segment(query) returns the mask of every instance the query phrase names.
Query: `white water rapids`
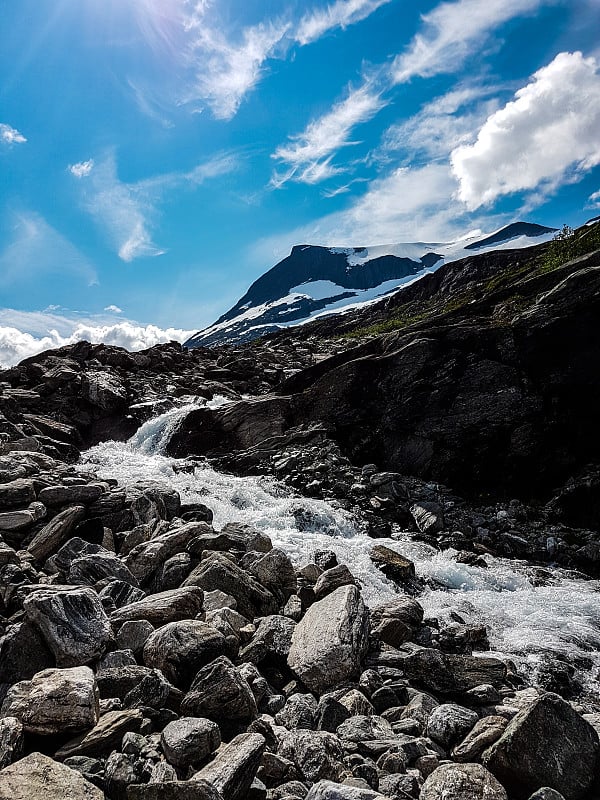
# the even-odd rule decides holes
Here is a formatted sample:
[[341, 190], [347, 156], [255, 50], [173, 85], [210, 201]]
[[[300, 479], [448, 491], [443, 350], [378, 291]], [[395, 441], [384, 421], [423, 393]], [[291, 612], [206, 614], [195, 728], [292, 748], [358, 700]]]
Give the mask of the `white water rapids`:
[[[585, 686], [587, 696], [597, 696], [600, 689], [600, 587], [598, 581], [579, 579], [560, 569], [552, 569], [552, 578], [545, 586], [536, 585], [531, 581], [532, 569], [526, 563], [486, 556], [488, 569], [457, 563], [452, 550], [441, 552], [412, 539], [411, 534], [395, 529], [392, 539], [375, 540], [402, 553], [414, 562], [417, 574], [440, 588], [427, 588], [419, 599], [429, 617], [444, 617], [451, 608], [472, 623], [485, 624], [493, 653], [512, 659], [525, 677], [534, 682], [536, 669], [546, 654], [553, 654], [577, 666], [576, 678]], [[83, 454], [83, 469], [95, 471], [100, 478], [116, 478], [121, 485], [155, 482], [177, 489], [185, 503], [202, 502], [214, 512], [213, 526], [218, 530], [228, 521], [245, 522], [269, 534], [275, 546], [287, 552], [296, 565], [308, 563], [317, 549], [331, 549], [360, 581], [366, 602], [371, 606], [395, 596], [397, 590], [371, 562], [368, 553], [374, 541], [361, 532], [350, 513], [328, 502], [300, 496], [270, 477], [237, 477], [217, 472], [209, 467], [197, 467], [192, 474], [173, 470], [181, 461], [162, 455], [173, 431], [188, 411], [199, 405], [193, 404], [168, 412], [145, 423], [128, 442], [104, 442]], [[228, 401], [218, 397], [207, 405], [214, 408]], [[303, 521], [299, 529], [296, 519], [301, 508]]]

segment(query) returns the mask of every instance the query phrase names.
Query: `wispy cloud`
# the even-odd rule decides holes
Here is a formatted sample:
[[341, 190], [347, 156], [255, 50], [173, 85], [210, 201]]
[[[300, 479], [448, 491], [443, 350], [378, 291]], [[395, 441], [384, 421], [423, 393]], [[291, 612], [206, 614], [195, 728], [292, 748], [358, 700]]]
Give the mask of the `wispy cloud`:
[[535, 73], [529, 83], [517, 92], [514, 99], [487, 119], [479, 131], [476, 142], [456, 148], [452, 155], [452, 169], [459, 182], [459, 197], [471, 210], [493, 202], [500, 196], [521, 191], [534, 190], [542, 191], [540, 197], [563, 183], [578, 180], [584, 173], [600, 163], [600, 74], [598, 62], [593, 58], [584, 58], [580, 52], [570, 53], [559, 53], [552, 62]]
[[193, 84], [189, 90], [187, 100], [197, 99], [206, 103], [216, 119], [228, 120], [235, 116], [246, 94], [259, 82], [264, 70], [264, 63], [285, 48], [285, 38], [290, 26], [287, 22], [270, 21], [243, 29], [238, 39], [231, 42], [220, 27], [204, 24], [192, 25], [193, 41], [190, 49], [194, 75]]
[[91, 172], [94, 166], [94, 159], [89, 159], [89, 160], [69, 165], [68, 169], [74, 177], [80, 178], [87, 177]]
[[535, 12], [546, 0], [460, 0], [455, 2], [444, 2], [422, 17], [423, 28], [414, 38], [406, 50], [395, 58], [391, 69], [392, 79], [395, 83], [405, 83], [415, 76], [426, 77], [456, 71], [473, 51], [473, 43], [483, 44], [488, 33], [515, 16]]
[[113, 304], [112, 304], [105, 307], [104, 311], [116, 314], [121, 314], [123, 310], [119, 307]]
[[0, 123], [0, 142], [6, 145], [21, 144], [28, 142], [23, 134], [13, 127], [4, 123]]
[[65, 237], [54, 228], [40, 215], [34, 212], [25, 211], [20, 213], [14, 213], [11, 218], [11, 230], [8, 243], [0, 255], [0, 287], [26, 287], [34, 280], [39, 279], [43, 276], [55, 274], [67, 275], [88, 285], [97, 284], [97, 275], [93, 264]]
[[337, 28], [345, 28], [365, 19], [382, 6], [388, 4], [392, 0], [338, 0], [325, 8], [315, 9], [302, 17], [294, 33], [294, 37], [302, 46], [314, 42], [328, 32]]
[[600, 209], [600, 190], [593, 192], [589, 197], [585, 208], [592, 209]]
[[[186, 184], [196, 187], [208, 180], [233, 171], [239, 163], [239, 157], [233, 153], [220, 153], [186, 172], [174, 172], [155, 176], [133, 183], [127, 183], [119, 180], [114, 154], [110, 154], [85, 175], [89, 178], [82, 185], [82, 195], [84, 206], [97, 222], [107, 233], [120, 258], [127, 263], [141, 257], [154, 257], [164, 254], [165, 250], [153, 242], [152, 228], [158, 216], [158, 206], [165, 192]], [[78, 178], [83, 176], [72, 173]]]
[[356, 126], [369, 120], [386, 104], [380, 93], [376, 91], [368, 83], [350, 92], [347, 97], [333, 106], [331, 110], [319, 118], [312, 121], [301, 134], [291, 137], [290, 143], [277, 148], [272, 157], [287, 167], [283, 173], [277, 173], [273, 176], [272, 185], [278, 187], [290, 180], [314, 184], [341, 172], [342, 168], [334, 166], [331, 162], [336, 152], [341, 148], [358, 143], [350, 138], [353, 130]]

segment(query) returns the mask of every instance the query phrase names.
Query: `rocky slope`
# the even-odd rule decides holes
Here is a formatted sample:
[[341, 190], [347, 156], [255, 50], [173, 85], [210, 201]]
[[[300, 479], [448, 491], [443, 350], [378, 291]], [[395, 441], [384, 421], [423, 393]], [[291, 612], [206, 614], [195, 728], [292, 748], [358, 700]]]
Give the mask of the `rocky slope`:
[[374, 247], [330, 248], [307, 245], [296, 246], [288, 256], [254, 282], [243, 297], [211, 326], [190, 338], [184, 345], [189, 348], [220, 345], [249, 341], [289, 326], [296, 326], [315, 316], [334, 316], [393, 292], [409, 280], [474, 252], [480, 253], [503, 247], [520, 248], [549, 239], [556, 230], [535, 224], [519, 222], [511, 224], [489, 236], [476, 236], [450, 243], [409, 243]]
[[[527, 686], [509, 659], [487, 654], [487, 631], [457, 611], [443, 619], [426, 616], [420, 597], [426, 583], [409, 559], [376, 540], [401, 527], [442, 551], [453, 546], [457, 561], [485, 566], [492, 554], [531, 559], [542, 583], [557, 563], [598, 575], [599, 467], [597, 433], [599, 258], [593, 225], [556, 256], [557, 247], [473, 257], [445, 267], [382, 304], [324, 330], [322, 322], [246, 346], [186, 351], [174, 344], [139, 353], [84, 343], [42, 354], [0, 374], [0, 798], [267, 800], [575, 800], [600, 796], [600, 704], [593, 693], [583, 693], [568, 662], [549, 664], [535, 686]], [[141, 482], [122, 486], [77, 462], [80, 451], [105, 438], [126, 439], [144, 421], [171, 406], [185, 405], [192, 395], [212, 402], [187, 414], [169, 442], [178, 469], [193, 472], [204, 454], [223, 470], [272, 475], [299, 495], [332, 498], [369, 533], [369, 559], [398, 588], [394, 600], [368, 606], [352, 567], [325, 549], [297, 565], [260, 530], [234, 521], [217, 528], [209, 506], [185, 502], [173, 487]]]

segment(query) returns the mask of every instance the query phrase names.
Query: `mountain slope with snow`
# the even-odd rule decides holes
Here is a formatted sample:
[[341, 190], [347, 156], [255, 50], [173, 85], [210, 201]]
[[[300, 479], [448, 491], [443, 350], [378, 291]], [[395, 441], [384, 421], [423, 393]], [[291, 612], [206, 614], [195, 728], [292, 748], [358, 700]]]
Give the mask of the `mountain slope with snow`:
[[373, 301], [393, 292], [445, 264], [478, 253], [494, 250], [523, 248], [551, 239], [556, 229], [518, 221], [489, 235], [479, 234], [448, 243], [406, 243], [368, 247], [332, 248], [307, 245], [295, 246], [289, 255], [255, 281], [241, 299], [212, 325], [189, 338], [184, 346], [190, 348], [248, 341], [286, 327], [299, 325], [318, 316], [341, 313]]

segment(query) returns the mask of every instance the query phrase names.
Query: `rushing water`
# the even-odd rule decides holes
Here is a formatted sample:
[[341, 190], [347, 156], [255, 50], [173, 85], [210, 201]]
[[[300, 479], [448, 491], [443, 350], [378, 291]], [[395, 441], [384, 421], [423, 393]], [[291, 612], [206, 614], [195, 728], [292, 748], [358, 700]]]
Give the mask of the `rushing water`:
[[[528, 678], [535, 679], [535, 670], [546, 653], [564, 658], [577, 667], [577, 678], [595, 695], [600, 688], [600, 594], [598, 582], [579, 579], [560, 569], [553, 569], [551, 580], [542, 586], [532, 579], [531, 567], [524, 562], [487, 557], [488, 569], [457, 563], [452, 550], [441, 552], [412, 539], [410, 534], [396, 529], [391, 540], [377, 540], [413, 560], [418, 575], [427, 579], [430, 586], [419, 599], [429, 617], [444, 617], [452, 608], [469, 621], [486, 625], [492, 651], [511, 658]], [[217, 472], [208, 466], [196, 467], [193, 473], [174, 471], [179, 461], [163, 454], [172, 433], [188, 411], [199, 406], [193, 403], [150, 420], [126, 443], [105, 442], [87, 451], [82, 458], [86, 470], [93, 469], [102, 478], [116, 478], [122, 485], [153, 481], [176, 488], [185, 502], [201, 502], [212, 508], [216, 530], [231, 521], [244, 522], [262, 530], [299, 565], [309, 562], [317, 549], [335, 550], [340, 562], [346, 563], [360, 582], [367, 604], [374, 605], [394, 597], [396, 589], [370, 561], [368, 553], [373, 541], [363, 533], [353, 516], [333, 503], [299, 496], [274, 479], [266, 477], [237, 477]], [[218, 397], [208, 405], [214, 408], [228, 401]]]

